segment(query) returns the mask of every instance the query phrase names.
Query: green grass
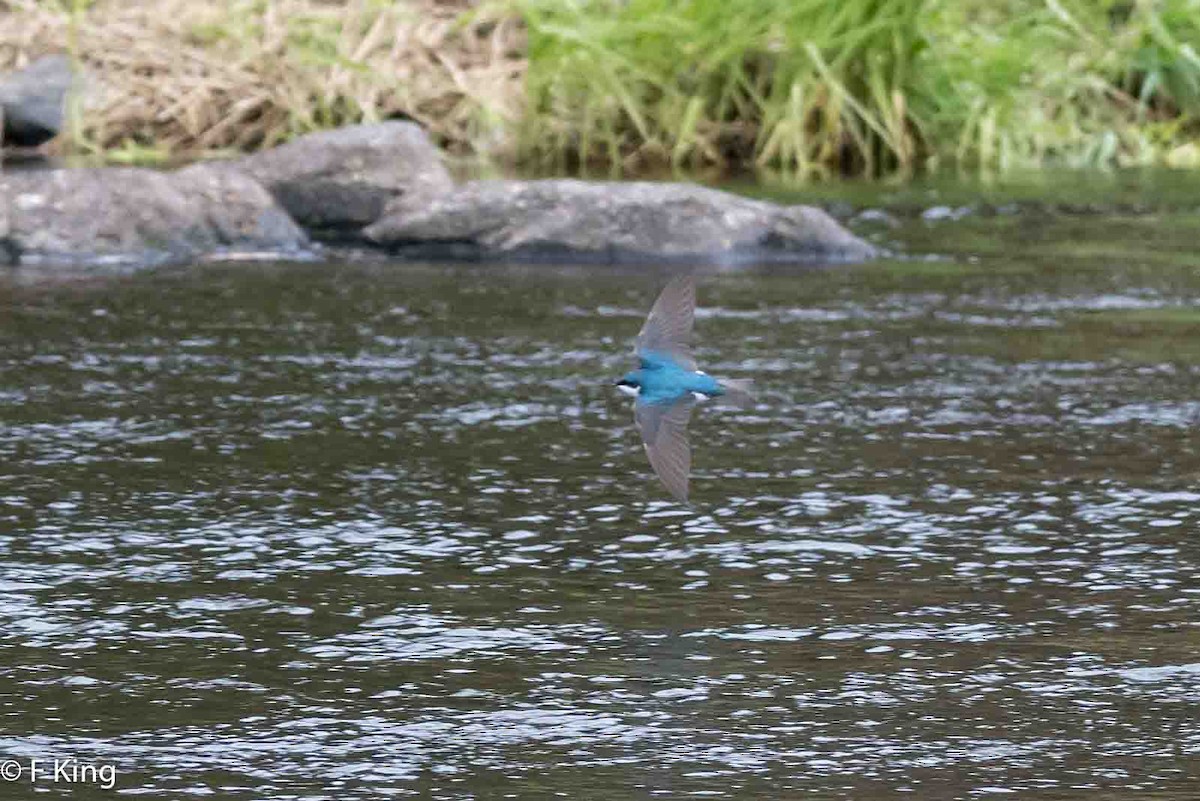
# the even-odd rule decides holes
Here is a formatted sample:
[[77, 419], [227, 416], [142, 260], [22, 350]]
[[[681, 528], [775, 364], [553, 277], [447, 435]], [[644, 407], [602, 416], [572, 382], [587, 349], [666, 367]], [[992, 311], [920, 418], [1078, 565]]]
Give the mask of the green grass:
[[837, 174], [906, 175], [918, 169], [948, 167], [987, 172], [1054, 164], [1073, 167], [1159, 164], [1200, 167], [1200, 0], [669, 0], [509, 0], [508, 6], [525, 21], [528, 31], [528, 105], [517, 137], [520, 161], [541, 169], [599, 168], [626, 172], [665, 167], [750, 166], [788, 178], [821, 178]]

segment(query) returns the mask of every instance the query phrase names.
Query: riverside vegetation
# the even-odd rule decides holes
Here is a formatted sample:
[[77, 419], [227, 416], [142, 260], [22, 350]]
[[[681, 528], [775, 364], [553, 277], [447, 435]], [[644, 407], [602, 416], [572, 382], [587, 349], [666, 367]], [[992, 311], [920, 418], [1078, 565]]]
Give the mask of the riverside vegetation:
[[191, 157], [267, 147], [316, 129], [397, 117], [416, 119], [452, 155], [533, 171], [608, 171], [629, 174], [666, 169], [753, 169], [799, 179], [843, 174], [884, 176], [945, 167], [987, 172], [1038, 166], [1200, 166], [1200, 0], [627, 0], [341, 0], [153, 0], [0, 0], [0, 66], [15, 66], [44, 51], [68, 50], [86, 67], [95, 85], [60, 148], [126, 161]]

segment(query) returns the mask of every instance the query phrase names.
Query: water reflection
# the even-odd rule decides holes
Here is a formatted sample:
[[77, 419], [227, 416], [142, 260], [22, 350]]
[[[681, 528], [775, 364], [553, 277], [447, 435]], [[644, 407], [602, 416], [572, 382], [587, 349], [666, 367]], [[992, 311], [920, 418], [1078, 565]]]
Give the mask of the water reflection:
[[[0, 288], [0, 457], [0, 675], [6, 687], [0, 756], [24, 759], [70, 755], [117, 764], [119, 790], [136, 795], [308, 798], [563, 796], [609, 798], [649, 795], [776, 798], [809, 790], [831, 798], [934, 797], [1193, 798], [1200, 735], [1195, 719], [1200, 549], [1193, 540], [1198, 470], [1192, 307], [1200, 294], [1187, 251], [1155, 246], [1149, 228], [1139, 240], [1153, 271], [1132, 253], [1116, 268], [1045, 252], [1050, 235], [977, 260], [901, 261], [835, 271], [726, 273], [704, 282], [699, 357], [716, 372], [755, 375], [763, 401], [755, 409], [696, 419], [695, 509], [666, 502], [641, 457], [625, 400], [608, 391], [661, 276], [516, 268], [235, 266], [53, 286], [24, 282]], [[962, 221], [968, 237], [941, 250], [969, 249], [988, 220]], [[919, 222], [889, 233], [918, 246], [927, 229]], [[1092, 220], [1089, 249], [1106, 236], [1105, 220]]]

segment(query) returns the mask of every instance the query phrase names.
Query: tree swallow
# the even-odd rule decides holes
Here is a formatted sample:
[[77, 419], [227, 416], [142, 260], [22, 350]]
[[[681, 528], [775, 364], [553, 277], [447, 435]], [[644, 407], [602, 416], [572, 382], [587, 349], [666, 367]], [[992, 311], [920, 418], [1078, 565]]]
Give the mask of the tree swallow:
[[619, 387], [636, 393], [635, 417], [651, 466], [670, 494], [681, 502], [687, 503], [691, 453], [686, 430], [692, 410], [698, 399], [723, 397], [741, 406], [751, 405], [750, 380], [715, 379], [697, 369], [690, 347], [695, 309], [695, 280], [690, 274], [673, 278], [661, 292], [635, 342], [635, 353], [641, 365], [616, 382]]

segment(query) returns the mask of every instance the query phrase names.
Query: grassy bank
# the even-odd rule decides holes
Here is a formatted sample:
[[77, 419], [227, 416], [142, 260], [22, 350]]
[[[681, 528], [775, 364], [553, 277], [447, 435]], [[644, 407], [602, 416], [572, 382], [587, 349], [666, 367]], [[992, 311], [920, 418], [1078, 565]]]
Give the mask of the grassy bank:
[[538, 0], [467, 2], [352, 0], [216, 0], [204, 4], [184, 0], [6, 0], [11, 12], [0, 16], [0, 63], [11, 64], [45, 50], [70, 49], [98, 76], [105, 89], [83, 116], [74, 146], [124, 156], [264, 147], [307, 130], [402, 115], [422, 122], [450, 151], [539, 170], [617, 169], [634, 173], [665, 168], [752, 168], [803, 178], [847, 174], [890, 175], [939, 166], [989, 171], [1042, 166], [1200, 165], [1200, 0]]
[[0, 0], [0, 67], [11, 67], [46, 51], [70, 51], [94, 79], [71, 148], [122, 159], [144, 160], [267, 147], [302, 133], [355, 122], [404, 117], [419, 121], [442, 143], [459, 152], [487, 153], [493, 150], [506, 121], [514, 120], [522, 100], [524, 35], [517, 19], [482, 13], [465, 22], [470, 3], [459, 0], [414, 0], [407, 2], [355, 0]]
[[1197, 165], [1200, 114], [1200, 3], [1195, 0], [795, 0], [631, 0], [627, 3], [526, 0], [514, 4], [529, 25], [529, 108], [523, 154], [553, 164], [598, 156], [631, 164], [665, 159], [675, 164], [746, 163], [803, 177], [845, 172], [877, 175], [937, 165], [996, 170], [1056, 163], [1077, 166], [1161, 163]]

